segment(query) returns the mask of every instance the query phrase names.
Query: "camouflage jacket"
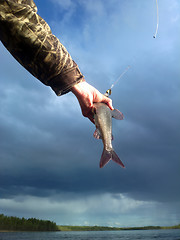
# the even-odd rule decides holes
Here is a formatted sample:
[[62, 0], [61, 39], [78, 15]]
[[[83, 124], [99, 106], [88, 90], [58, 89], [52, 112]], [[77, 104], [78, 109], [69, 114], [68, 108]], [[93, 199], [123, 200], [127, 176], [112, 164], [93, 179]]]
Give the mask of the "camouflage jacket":
[[51, 87], [58, 96], [67, 93], [71, 89], [73, 85], [84, 80], [83, 76], [80, 71], [76, 63], [72, 59], [65, 47], [60, 42], [52, 33], [49, 26], [37, 13], [37, 8], [33, 0], [0, 0], [0, 39], [4, 45], [8, 50], [16, 59], [19, 62], [33, 75], [43, 83]]

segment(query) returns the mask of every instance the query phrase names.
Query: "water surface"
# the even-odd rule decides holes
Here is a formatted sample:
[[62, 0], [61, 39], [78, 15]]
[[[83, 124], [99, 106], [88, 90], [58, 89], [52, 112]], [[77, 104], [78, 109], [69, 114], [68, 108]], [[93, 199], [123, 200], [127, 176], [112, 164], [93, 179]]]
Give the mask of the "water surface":
[[142, 240], [140, 239], [147, 240], [154, 240], [152, 239], [161, 240], [180, 240], [180, 229], [176, 229], [172, 230], [135, 230], [127, 231], [129, 230], [123, 231], [86, 231], [74, 232], [76, 231], [68, 232], [0, 232], [0, 240], [107, 240]]

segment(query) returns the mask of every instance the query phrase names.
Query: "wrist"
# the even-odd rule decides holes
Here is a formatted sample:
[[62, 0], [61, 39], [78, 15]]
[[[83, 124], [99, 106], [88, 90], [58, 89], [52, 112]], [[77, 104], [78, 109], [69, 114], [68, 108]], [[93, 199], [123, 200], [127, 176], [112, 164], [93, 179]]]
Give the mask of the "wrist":
[[85, 86], [86, 87], [87, 83], [84, 78], [83, 81], [80, 82], [76, 84], [71, 88], [71, 92], [75, 95], [77, 96], [82, 94], [84, 91]]

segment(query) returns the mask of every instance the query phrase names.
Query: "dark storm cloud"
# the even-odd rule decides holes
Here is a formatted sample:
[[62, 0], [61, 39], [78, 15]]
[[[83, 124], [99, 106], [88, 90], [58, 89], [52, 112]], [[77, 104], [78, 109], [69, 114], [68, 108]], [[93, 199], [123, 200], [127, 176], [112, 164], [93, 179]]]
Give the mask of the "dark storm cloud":
[[[41, 216], [45, 210], [48, 215], [54, 214], [58, 220], [57, 212], [63, 215], [64, 219], [70, 219], [70, 211], [84, 220], [88, 214], [90, 220], [98, 215], [98, 223], [102, 222], [101, 218], [113, 217], [118, 218], [120, 213], [127, 222], [131, 222], [130, 208], [132, 213], [139, 216], [139, 223], [142, 215], [158, 206], [162, 213], [167, 207], [167, 215], [175, 211], [179, 213], [178, 203], [180, 195], [179, 162], [179, 140], [180, 133], [179, 122], [180, 118], [179, 105], [179, 81], [180, 75], [178, 62], [179, 58], [177, 50], [179, 46], [177, 39], [175, 27], [179, 20], [176, 15], [173, 19], [170, 10], [165, 9], [169, 4], [162, 5], [161, 26], [158, 39], [153, 39], [149, 32], [152, 27], [149, 6], [144, 3], [146, 7], [140, 16], [137, 10], [143, 6], [139, 5], [134, 8], [130, 8], [131, 4], [126, 1], [121, 9], [121, 3], [117, 1], [119, 8], [106, 8], [103, 1], [98, 1], [95, 11], [91, 0], [85, 5], [85, 1], [78, 1], [84, 7], [87, 17], [77, 30], [82, 32], [74, 37], [74, 31], [64, 30], [65, 26], [69, 24], [77, 10], [76, 8], [63, 18], [61, 23], [50, 22], [59, 35], [59, 25], [64, 33], [63, 40], [77, 61], [88, 81], [98, 88], [101, 92], [105, 92], [124, 69], [129, 65], [132, 65], [128, 72], [114, 88], [112, 96], [114, 106], [124, 113], [125, 117], [123, 121], [113, 120], [113, 133], [114, 137], [113, 146], [127, 168], [123, 170], [112, 161], [104, 168], [99, 170], [99, 162], [103, 147], [102, 142], [93, 138], [94, 127], [87, 119], [83, 118], [77, 101], [71, 93], [58, 98], [49, 88], [44, 86], [23, 69], [7, 52], [0, 44], [0, 65], [1, 71], [0, 80], [1, 84], [0, 93], [0, 203], [8, 213], [27, 213], [36, 212], [36, 204], [42, 203]], [[115, 210], [110, 209], [111, 203]], [[123, 211], [129, 213], [123, 216]], [[76, 222], [71, 215], [72, 221]], [[172, 202], [174, 208], [170, 207]], [[168, 15], [169, 20], [165, 21]], [[73, 42], [68, 41], [73, 38]], [[149, 15], [145, 16], [145, 12]]]

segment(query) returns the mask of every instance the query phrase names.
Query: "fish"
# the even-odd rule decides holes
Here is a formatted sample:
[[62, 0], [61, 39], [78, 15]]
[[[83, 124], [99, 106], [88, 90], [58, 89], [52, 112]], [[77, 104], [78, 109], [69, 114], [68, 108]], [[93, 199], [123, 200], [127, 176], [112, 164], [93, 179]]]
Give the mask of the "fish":
[[124, 118], [123, 113], [116, 109], [112, 110], [104, 103], [94, 103], [93, 106], [94, 119], [95, 123], [96, 129], [93, 135], [96, 139], [102, 139], [102, 140], [104, 147], [101, 157], [99, 167], [100, 165], [100, 168], [104, 167], [111, 159], [122, 167], [125, 168], [124, 164], [123, 163], [115, 152], [112, 145], [113, 136], [112, 135], [112, 117], [116, 119], [121, 120]]

